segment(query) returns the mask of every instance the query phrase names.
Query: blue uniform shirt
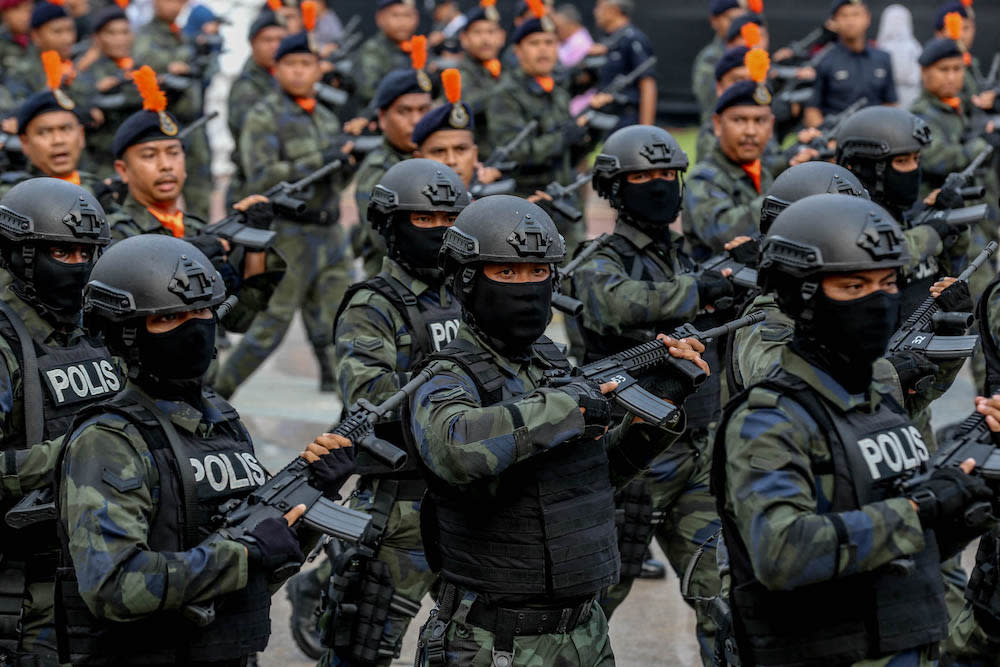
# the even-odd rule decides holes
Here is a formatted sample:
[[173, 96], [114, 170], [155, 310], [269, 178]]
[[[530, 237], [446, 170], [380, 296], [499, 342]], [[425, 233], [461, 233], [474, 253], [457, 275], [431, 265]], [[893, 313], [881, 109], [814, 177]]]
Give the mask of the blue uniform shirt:
[[862, 97], [867, 98], [869, 106], [898, 102], [890, 57], [887, 52], [868, 46], [860, 53], [852, 51], [838, 41], [816, 66], [817, 76], [813, 96], [809, 106], [819, 108], [824, 115], [840, 112]]
[[[630, 24], [611, 35], [605, 42], [609, 44], [608, 60], [600, 72], [598, 88], [603, 90], [620, 74], [627, 75], [653, 55], [653, 49], [649, 38], [634, 26]], [[627, 100], [625, 107], [615, 104], [603, 111], [621, 116], [620, 127], [636, 124], [638, 120], [639, 87], [637, 82], [624, 91], [620, 97]], [[655, 69], [648, 72], [649, 76], [655, 76]]]

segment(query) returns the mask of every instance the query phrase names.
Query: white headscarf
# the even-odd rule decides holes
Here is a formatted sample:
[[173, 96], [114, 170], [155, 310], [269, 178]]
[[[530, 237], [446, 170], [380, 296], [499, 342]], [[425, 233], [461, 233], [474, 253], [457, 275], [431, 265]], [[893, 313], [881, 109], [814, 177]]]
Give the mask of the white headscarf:
[[900, 105], [904, 109], [908, 108], [919, 95], [922, 87], [920, 66], [917, 62], [923, 48], [914, 36], [912, 15], [909, 9], [899, 4], [893, 4], [886, 8], [881, 15], [878, 34], [876, 40], [878, 48], [887, 51], [891, 57], [895, 82]]

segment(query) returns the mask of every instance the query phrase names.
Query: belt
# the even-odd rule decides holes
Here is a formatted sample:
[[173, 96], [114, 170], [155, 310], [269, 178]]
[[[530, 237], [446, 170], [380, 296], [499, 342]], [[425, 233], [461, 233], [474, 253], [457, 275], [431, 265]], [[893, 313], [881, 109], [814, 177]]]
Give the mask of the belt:
[[477, 601], [472, 606], [467, 617], [469, 623], [501, 636], [506, 629], [512, 636], [522, 636], [566, 633], [589, 620], [593, 604], [592, 599], [571, 607], [547, 609], [511, 609], [486, 605]]

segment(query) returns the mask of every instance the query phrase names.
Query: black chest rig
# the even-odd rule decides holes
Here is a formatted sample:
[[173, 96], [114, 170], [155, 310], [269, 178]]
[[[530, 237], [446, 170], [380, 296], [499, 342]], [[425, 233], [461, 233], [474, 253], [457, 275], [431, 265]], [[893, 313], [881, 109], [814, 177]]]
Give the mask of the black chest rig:
[[990, 321], [989, 312], [989, 298], [995, 289], [1000, 283], [1000, 277], [997, 277], [987, 286], [976, 305], [976, 316], [978, 331], [986, 363], [986, 376], [983, 396], [990, 396], [1000, 390], [1000, 353], [995, 342], [991, 328], [997, 327], [1000, 323]]
[[[121, 419], [108, 419], [109, 413], [122, 418], [138, 430], [154, 458], [159, 478], [159, 499], [149, 527], [147, 542], [152, 551], [179, 552], [194, 548], [211, 534], [210, 521], [224, 501], [247, 496], [265, 482], [265, 472], [255, 457], [252, 443], [235, 410], [210, 390], [203, 395], [207, 403], [223, 417], [204, 438], [176, 428], [151, 400], [132, 391], [125, 391], [112, 402], [82, 414], [74, 424], [74, 430], [96, 420], [107, 427], [124, 430]], [[162, 611], [132, 622], [118, 623], [95, 617], [86, 606], [78, 591], [76, 575], [68, 549], [68, 536], [62, 535], [62, 560], [57, 577], [56, 607], [60, 660], [76, 665], [173, 664], [236, 659], [265, 649], [270, 631], [270, 593], [265, 576], [251, 571], [245, 588], [214, 599], [215, 619], [200, 626], [177, 611]]]
[[[769, 590], [756, 579], [746, 544], [732, 518], [725, 512], [725, 428], [734, 411], [747, 402], [753, 387], [730, 402], [716, 435], [712, 480], [733, 576], [730, 600], [743, 665], [796, 666], [844, 665], [934, 643], [947, 636], [948, 621], [937, 543], [933, 531], [924, 531], [927, 547], [913, 558], [913, 571], [904, 576], [886, 568], [781, 591]], [[782, 394], [781, 401], [791, 401], [802, 407], [829, 438], [831, 465], [820, 461], [813, 467], [816, 475], [832, 473], [835, 484], [828, 516], [843, 545], [850, 538], [840, 513], [858, 509], [862, 505], [892, 497], [892, 481], [923, 464], [929, 455], [918, 431], [891, 397], [883, 394], [879, 408], [872, 412], [858, 410], [842, 413], [796, 377], [778, 369], [756, 386]]]
[[[455, 488], [428, 474], [429, 498], [422, 507], [422, 534], [429, 564], [447, 581], [496, 599], [556, 601], [591, 595], [618, 580], [620, 565], [615, 524], [614, 492], [610, 480], [604, 441], [582, 440], [547, 451], [517, 464], [489, 483], [494, 493], [477, 492], [475, 488]], [[504, 376], [491, 354], [460, 339], [441, 352], [430, 356], [457, 364], [476, 385], [484, 408], [518, 399], [505, 388]], [[565, 373], [570, 369], [567, 360], [550, 340], [543, 337], [532, 346], [532, 361], [549, 373]], [[511, 408], [514, 422], [519, 423], [520, 413]]]

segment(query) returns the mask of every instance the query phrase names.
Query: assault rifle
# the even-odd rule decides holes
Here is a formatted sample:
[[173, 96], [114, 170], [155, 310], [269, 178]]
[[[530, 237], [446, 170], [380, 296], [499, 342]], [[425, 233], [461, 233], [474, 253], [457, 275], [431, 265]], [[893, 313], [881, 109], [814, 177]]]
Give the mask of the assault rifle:
[[727, 269], [731, 270], [730, 280], [737, 286], [748, 289], [755, 289], [758, 285], [758, 273], [757, 269], [735, 261], [729, 250], [710, 258], [699, 265], [701, 272], [712, 270], [722, 272]]
[[[639, 384], [639, 378], [664, 368], [669, 368], [673, 377], [681, 382], [685, 398], [692, 393], [707, 380], [708, 374], [692, 362], [672, 357], [667, 346], [659, 340], [653, 340], [631, 348], [584, 366], [575, 368], [571, 374], [548, 379], [549, 386], [560, 386], [569, 384], [581, 378], [599, 383], [615, 381], [619, 385], [607, 395], [627, 411], [649, 423], [668, 426], [676, 425], [680, 417], [680, 407], [655, 396]], [[674, 339], [695, 338], [703, 342], [724, 336], [738, 329], [764, 321], [764, 312], [756, 311], [744, 317], [704, 331], [699, 331], [690, 324], [684, 324], [668, 335]]]
[[862, 97], [840, 112], [824, 117], [824, 126], [828, 128], [821, 136], [812, 140], [807, 146], [816, 150], [819, 154], [818, 160], [829, 160], [835, 156], [835, 149], [829, 149], [829, 142], [836, 139], [838, 133], [844, 122], [858, 111], [868, 105], [867, 97]]
[[193, 133], [220, 115], [217, 110], [210, 113], [203, 115], [191, 123], [182, 128], [176, 135], [176, 139], [184, 140]]
[[[513, 170], [517, 164], [510, 164], [510, 155], [531, 135], [535, 133], [539, 125], [538, 120], [532, 120], [508, 143], [496, 148], [485, 163], [483, 167], [499, 169], [501, 172]], [[469, 194], [474, 198], [482, 197], [486, 187], [495, 188], [499, 183], [485, 185], [479, 182], [477, 178], [474, 178], [469, 187]], [[515, 184], [513, 179], [505, 179], [510, 185], [508, 192], [514, 190]]]
[[33, 490], [24, 495], [5, 515], [5, 520], [8, 526], [15, 529], [21, 529], [27, 526], [56, 519], [56, 514], [54, 492], [50, 485], [42, 488]]
[[[952, 336], [941, 336], [933, 333], [935, 328], [942, 325], [961, 325], [965, 327], [971, 326], [973, 317], [971, 313], [943, 313], [939, 311], [936, 300], [932, 297], [927, 297], [907, 318], [901, 327], [890, 339], [886, 356], [903, 351], [921, 351], [928, 359], [949, 360], [971, 357], [979, 338], [978, 335]], [[982, 251], [956, 279], [960, 281], [967, 281], [996, 251], [998, 246], [997, 242], [990, 242]]]
[[[566, 280], [571, 280], [577, 268], [590, 257], [610, 242], [612, 234], [604, 233], [593, 241], [571, 261], [559, 271], [561, 281]], [[582, 313], [583, 305], [581, 301], [558, 292], [553, 295], [552, 306], [557, 310], [575, 317]]]
[[985, 188], [981, 186], [972, 186], [968, 185], [973, 181], [976, 172], [993, 154], [995, 149], [991, 146], [986, 146], [963, 171], [951, 173], [947, 176], [941, 189], [957, 192], [964, 200], [979, 199], [985, 197]]
[[[597, 93], [610, 95], [614, 98], [616, 103], [623, 103], [621, 95], [643, 77], [648, 75], [649, 71], [655, 67], [658, 61], [657, 56], [651, 56], [641, 63], [629, 73], [617, 75], [608, 86]], [[602, 131], [610, 131], [618, 124], [619, 118], [588, 107], [582, 110], [574, 116], [570, 122], [577, 123], [581, 118], [585, 118], [588, 125]]]
[[576, 179], [570, 184], [565, 186], [556, 181], [549, 184], [544, 191], [551, 197], [551, 201], [544, 200], [539, 203], [545, 207], [551, 208], [564, 217], [575, 223], [580, 221], [583, 217], [583, 213], [574, 205], [573, 198], [577, 191], [591, 181], [593, 174], [591, 170], [578, 175]]
[[917, 226], [929, 223], [936, 220], [951, 226], [968, 226], [984, 219], [988, 213], [988, 205], [983, 204], [960, 208], [945, 210], [930, 208], [924, 210], [910, 221], [911, 226]]

